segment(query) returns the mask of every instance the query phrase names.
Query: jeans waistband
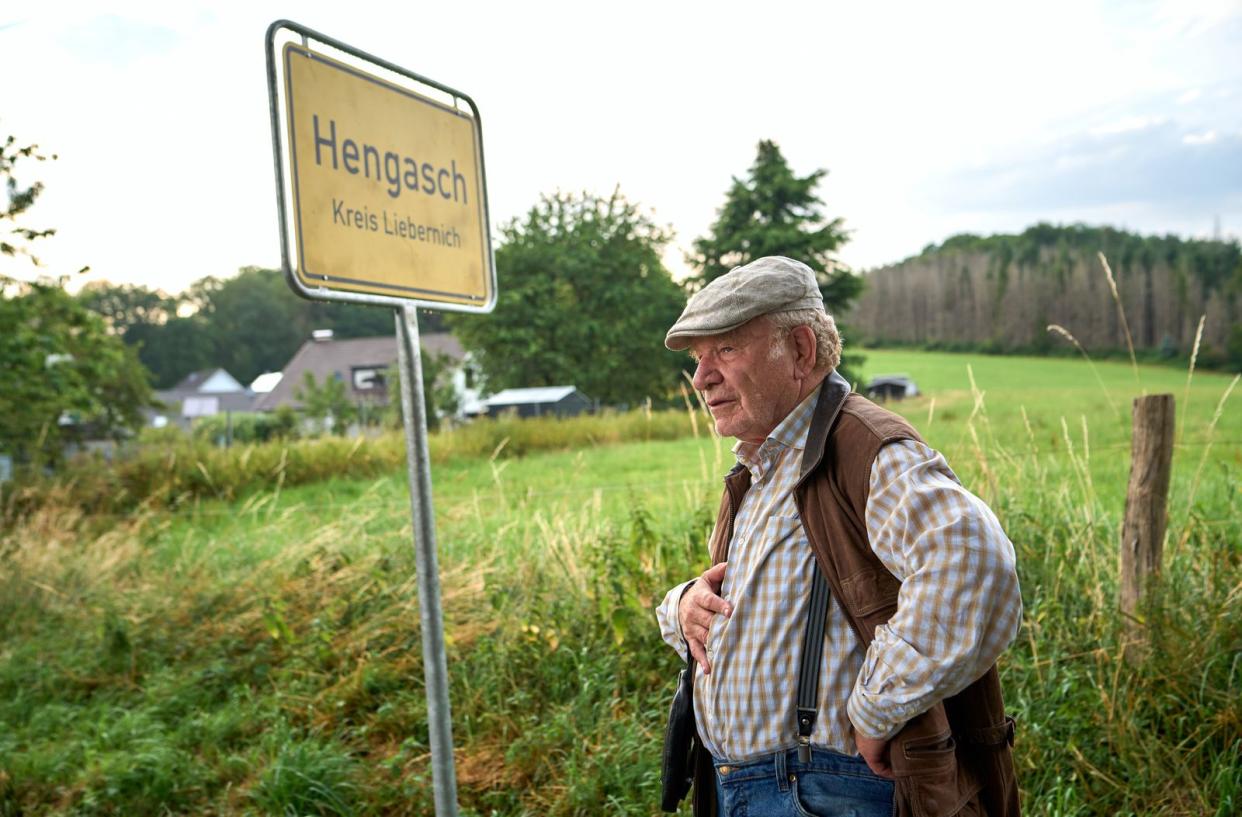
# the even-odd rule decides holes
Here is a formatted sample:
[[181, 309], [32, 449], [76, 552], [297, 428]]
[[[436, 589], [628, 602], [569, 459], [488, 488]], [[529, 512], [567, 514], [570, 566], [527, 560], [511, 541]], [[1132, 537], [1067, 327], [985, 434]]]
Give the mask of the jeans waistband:
[[790, 774], [796, 774], [802, 771], [819, 771], [879, 778], [860, 755], [848, 755], [833, 750], [812, 747], [810, 762], [799, 761], [796, 747], [738, 763], [712, 758], [719, 782], [723, 785], [774, 776], [778, 783], [784, 786]]

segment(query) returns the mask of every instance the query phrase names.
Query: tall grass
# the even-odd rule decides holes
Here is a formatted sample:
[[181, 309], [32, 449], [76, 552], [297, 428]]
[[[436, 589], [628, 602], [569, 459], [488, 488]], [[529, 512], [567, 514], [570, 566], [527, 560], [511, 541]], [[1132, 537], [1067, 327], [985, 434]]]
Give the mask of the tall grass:
[[[348, 439], [328, 436], [305, 440], [276, 440], [224, 448], [186, 436], [161, 438], [160, 443], [125, 447], [112, 462], [97, 456], [80, 458], [59, 473], [48, 476], [29, 473], [0, 498], [0, 527], [44, 505], [79, 508], [89, 514], [124, 514], [138, 508], [174, 507], [203, 500], [233, 501], [261, 491], [313, 483], [334, 478], [364, 478], [397, 471], [405, 465], [406, 449], [404, 432], [390, 432], [379, 436]], [[429, 445], [433, 464], [502, 454], [506, 457], [522, 456], [535, 451], [580, 449], [623, 442], [674, 439], [696, 433], [699, 419], [679, 411], [640, 410], [560, 419], [551, 416], [522, 420], [511, 417], [481, 420], [430, 435]]]
[[[257, 814], [426, 815], [433, 812], [419, 627], [406, 488], [400, 469], [372, 476], [273, 486], [238, 499], [143, 505], [103, 526], [75, 501], [34, 505], [0, 537], [0, 814]], [[1242, 530], [1239, 431], [1223, 378], [1195, 378], [1197, 413], [1174, 460], [1169, 536], [1185, 543], [1168, 551], [1163, 577], [1142, 616], [1150, 648], [1138, 666], [1119, 661], [1126, 631], [1117, 610], [1117, 556], [1126, 474], [1125, 433], [1113, 423], [1089, 372], [1060, 370], [1056, 384], [1079, 384], [1035, 403], [1027, 386], [1034, 363], [1004, 386], [1004, 372], [949, 356], [926, 358], [945, 372], [912, 373], [928, 384], [943, 376], [928, 440], [944, 450], [966, 484], [989, 500], [1016, 545], [1024, 597], [1024, 628], [1000, 665], [1009, 707], [1019, 720], [1016, 754], [1027, 814], [1229, 815], [1242, 807]], [[677, 661], [659, 639], [651, 612], [669, 586], [699, 572], [727, 455], [702, 427], [698, 436], [509, 457], [514, 435], [480, 437], [469, 456], [437, 463], [437, 518], [460, 797], [465, 815], [657, 814], [659, 740]], [[900, 406], [915, 419], [930, 415], [930, 397]], [[1121, 397], [1120, 374], [1102, 363], [1099, 374]]]

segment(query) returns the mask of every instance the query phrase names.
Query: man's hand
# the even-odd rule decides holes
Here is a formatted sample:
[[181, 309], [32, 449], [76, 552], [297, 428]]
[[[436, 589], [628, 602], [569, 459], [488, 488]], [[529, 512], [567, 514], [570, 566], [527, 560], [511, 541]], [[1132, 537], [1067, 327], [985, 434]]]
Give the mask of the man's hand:
[[679, 623], [691, 654], [700, 666], [704, 674], [709, 674], [711, 667], [706, 652], [705, 643], [712, 618], [717, 614], [731, 616], [732, 606], [719, 596], [727, 564], [722, 562], [705, 571], [681, 597], [678, 609]]
[[889, 779], [894, 777], [888, 758], [888, 740], [870, 738], [860, 734], [855, 730], [854, 737], [858, 750], [872, 771], [879, 776]]

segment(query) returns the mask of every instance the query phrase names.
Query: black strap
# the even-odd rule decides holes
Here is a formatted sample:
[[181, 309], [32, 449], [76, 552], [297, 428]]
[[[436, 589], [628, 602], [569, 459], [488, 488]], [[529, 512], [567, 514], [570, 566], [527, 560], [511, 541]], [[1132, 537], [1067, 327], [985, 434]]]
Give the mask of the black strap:
[[830, 594], [828, 582], [819, 564], [815, 561], [815, 575], [811, 592], [807, 624], [803, 644], [798, 681], [796, 714], [799, 739], [798, 744], [799, 760], [804, 763], [810, 762], [810, 736], [817, 718], [819, 678], [824, 639], [824, 630]]

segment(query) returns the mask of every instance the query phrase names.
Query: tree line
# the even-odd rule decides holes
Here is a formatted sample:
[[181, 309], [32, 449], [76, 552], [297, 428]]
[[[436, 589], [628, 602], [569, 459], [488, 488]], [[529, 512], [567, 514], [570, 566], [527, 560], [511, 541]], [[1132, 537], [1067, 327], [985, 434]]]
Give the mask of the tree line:
[[1174, 236], [1142, 236], [1108, 227], [1060, 226], [1040, 223], [1019, 234], [959, 235], [925, 248], [919, 255], [865, 274], [866, 288], [848, 317], [870, 344], [913, 344], [1003, 352], [1045, 353], [1067, 345], [1063, 338], [1047, 330], [1050, 324], [1060, 325], [1091, 353], [1125, 349], [1124, 333], [1112, 290], [1097, 253], [1103, 253], [1109, 263], [1135, 347], [1157, 356], [1186, 358], [1191, 354], [1201, 316], [1204, 320], [1199, 365], [1242, 367], [1242, 251], [1237, 242], [1178, 238]]
[[[185, 292], [174, 295], [139, 285], [92, 282], [81, 289], [76, 297], [84, 306], [102, 317], [111, 332], [136, 351], [141, 362], [150, 371], [152, 383], [158, 389], [172, 388], [188, 374], [204, 369], [222, 367], [244, 384], [265, 372], [281, 370], [314, 329], [329, 329], [340, 338], [365, 337], [394, 334], [394, 320], [391, 311], [350, 304], [310, 301], [294, 295], [279, 270], [247, 267], [231, 278], [207, 277], [193, 283]], [[437, 312], [419, 316], [425, 331], [444, 330]]]
[[[829, 219], [816, 189], [827, 171], [796, 175], [774, 142], [762, 141], [747, 172], [732, 179], [709, 233], [694, 242], [692, 278], [675, 282], [662, 259], [673, 233], [618, 190], [604, 197], [593, 193], [544, 195], [524, 214], [500, 226], [495, 255], [500, 287], [496, 310], [487, 316], [421, 312], [423, 333], [451, 329], [473, 355], [488, 391], [525, 386], [573, 385], [604, 404], [672, 403], [689, 358], [663, 349], [663, 336], [684, 305], [687, 295], [732, 268], [764, 255], [781, 254], [803, 260], [817, 271], [829, 310], [840, 313], [858, 293], [861, 283], [834, 258], [847, 236], [841, 218]], [[0, 453], [16, 453], [20, 461], [59, 449], [67, 435], [89, 428], [113, 436], [138, 425], [141, 407], [151, 404], [151, 387], [169, 388], [193, 371], [220, 366], [245, 383], [264, 371], [280, 370], [314, 329], [332, 329], [337, 337], [389, 335], [395, 330], [390, 309], [301, 300], [291, 292], [278, 271], [248, 266], [231, 278], [206, 277], [176, 295], [138, 285], [88, 284], [74, 297], [64, 291], [68, 276], [23, 282], [0, 272], [0, 316], [6, 326], [19, 325], [0, 346], [0, 435]], [[39, 156], [36, 145], [18, 147], [12, 138], [0, 144], [0, 179], [10, 193], [0, 221], [13, 222], [34, 203], [42, 189], [37, 183], [21, 186], [15, 165]], [[82, 389], [96, 397], [77, 406], [74, 422], [62, 422], [69, 404], [58, 398], [42, 359], [60, 360], [82, 380]], [[29, 245], [53, 232], [12, 229], [0, 248], [5, 255], [28, 254]], [[57, 349], [70, 349], [72, 332], [117, 365], [88, 372], [86, 347], [59, 359]], [[126, 382], [133, 388], [112, 390], [127, 402], [120, 408], [101, 403], [105, 383]], [[30, 401], [18, 385], [48, 398]], [[9, 422], [8, 414], [25, 416], [22, 423]]]

